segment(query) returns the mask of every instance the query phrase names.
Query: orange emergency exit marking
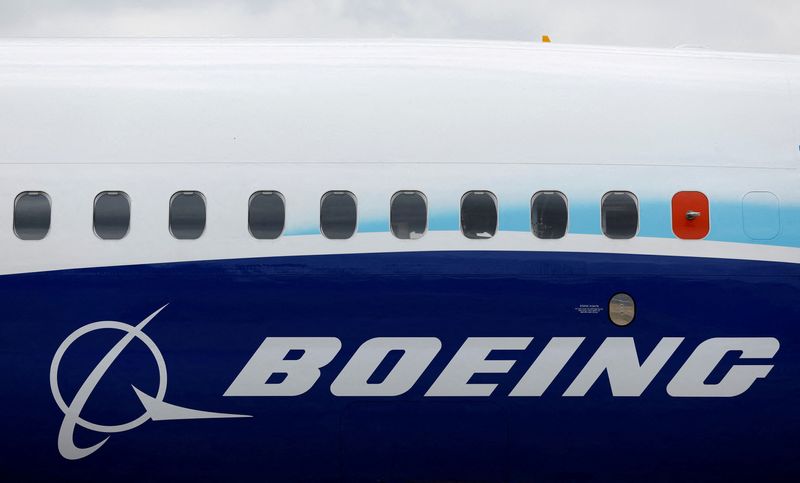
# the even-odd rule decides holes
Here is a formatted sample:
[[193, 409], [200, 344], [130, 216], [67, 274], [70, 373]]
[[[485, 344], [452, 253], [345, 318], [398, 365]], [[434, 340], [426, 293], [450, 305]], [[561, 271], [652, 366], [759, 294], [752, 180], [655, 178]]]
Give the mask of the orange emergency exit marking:
[[701, 239], [708, 235], [710, 227], [710, 215], [708, 198], [702, 192], [692, 191], [683, 191], [675, 194], [672, 199], [672, 226], [674, 234], [679, 238], [684, 239]]

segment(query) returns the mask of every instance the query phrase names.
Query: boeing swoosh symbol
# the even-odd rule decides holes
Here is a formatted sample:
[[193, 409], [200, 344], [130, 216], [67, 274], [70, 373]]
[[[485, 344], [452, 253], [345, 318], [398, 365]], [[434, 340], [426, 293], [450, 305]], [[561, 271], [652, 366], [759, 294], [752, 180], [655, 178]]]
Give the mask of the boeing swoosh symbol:
[[[74, 430], [77, 425], [89, 430], [109, 435], [133, 429], [148, 421], [232, 418], [245, 418], [251, 415], [222, 413], [205, 411], [174, 405], [164, 401], [167, 385], [167, 371], [163, 356], [153, 340], [143, 332], [144, 327], [164, 309], [166, 305], [154, 312], [135, 326], [116, 321], [99, 321], [88, 324], [71, 333], [57, 349], [50, 367], [50, 384], [53, 397], [64, 415], [58, 435], [58, 450], [65, 459], [76, 460], [90, 455], [102, 447], [111, 436], [107, 436], [94, 446], [82, 448], [74, 444]], [[149, 349], [157, 364], [159, 375], [158, 389], [155, 396], [151, 396], [132, 386], [144, 409], [144, 414], [133, 420], [119, 425], [104, 425], [91, 422], [82, 418], [80, 414], [96, 386], [116, 359], [133, 339], [139, 339]], [[61, 394], [58, 385], [58, 369], [64, 354], [71, 345], [82, 336], [91, 332], [104, 329], [119, 330], [125, 334], [104, 356], [85, 380], [70, 403], [66, 403]]]

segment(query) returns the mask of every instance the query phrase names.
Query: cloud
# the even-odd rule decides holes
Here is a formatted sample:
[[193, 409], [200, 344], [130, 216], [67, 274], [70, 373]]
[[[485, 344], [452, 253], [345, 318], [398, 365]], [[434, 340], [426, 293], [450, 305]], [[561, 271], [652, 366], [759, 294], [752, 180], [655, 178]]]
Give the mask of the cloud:
[[670, 48], [680, 44], [700, 44], [714, 49], [800, 53], [800, 2], [793, 0], [758, 1], [754, 0], [612, 0], [606, 1], [576, 0], [381, 0], [369, 1], [345, 0], [138, 0], [88, 0], [77, 2], [66, 0], [3, 0], [0, 4], [0, 36], [230, 36], [255, 37], [392, 37], [468, 38], [536, 41], [543, 33], [562, 43], [605, 44]]

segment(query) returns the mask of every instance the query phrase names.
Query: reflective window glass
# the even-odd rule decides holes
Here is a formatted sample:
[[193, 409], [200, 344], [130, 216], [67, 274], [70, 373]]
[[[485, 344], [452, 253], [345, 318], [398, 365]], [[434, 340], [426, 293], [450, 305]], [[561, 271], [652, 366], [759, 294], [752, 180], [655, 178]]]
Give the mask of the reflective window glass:
[[601, 205], [602, 231], [608, 237], [614, 239], [626, 239], [633, 238], [636, 234], [638, 230], [638, 201], [636, 197], [633, 193], [622, 191], [608, 192], [602, 198]]
[[397, 238], [404, 239], [417, 239], [423, 236], [427, 227], [427, 202], [425, 196], [421, 192], [415, 191], [402, 191], [395, 194], [391, 199], [390, 216], [390, 223], [392, 232]]
[[94, 202], [93, 221], [94, 231], [99, 238], [109, 240], [115, 240], [122, 239], [127, 233], [129, 229], [131, 208], [129, 198], [124, 192], [118, 191], [106, 191], [97, 195]]
[[562, 238], [565, 234], [567, 229], [568, 219], [567, 199], [563, 193], [555, 191], [539, 191], [532, 197], [531, 208], [531, 225], [533, 233], [537, 238], [544, 239], [555, 239]]
[[253, 194], [250, 198], [248, 212], [248, 224], [249, 230], [252, 236], [257, 239], [275, 239], [279, 237], [283, 231], [285, 222], [285, 204], [283, 196], [279, 192], [273, 191], [261, 191]]
[[462, 197], [461, 204], [461, 226], [462, 232], [467, 238], [474, 239], [487, 239], [493, 237], [496, 233], [498, 222], [498, 217], [497, 200], [493, 193], [486, 191], [472, 191], [467, 193]]
[[30, 191], [21, 193], [16, 197], [14, 205], [13, 225], [14, 231], [17, 237], [23, 240], [40, 240], [44, 238], [49, 231], [51, 220], [51, 202], [49, 197], [45, 192]]
[[196, 239], [200, 237], [204, 231], [206, 222], [206, 204], [204, 196], [200, 192], [194, 191], [181, 191], [173, 195], [170, 201], [169, 216], [169, 228], [172, 235], [178, 239]]
[[352, 193], [345, 191], [332, 191], [327, 193], [321, 198], [320, 215], [320, 228], [322, 233], [326, 238], [333, 239], [348, 239], [355, 233], [357, 220], [357, 211], [356, 198]]

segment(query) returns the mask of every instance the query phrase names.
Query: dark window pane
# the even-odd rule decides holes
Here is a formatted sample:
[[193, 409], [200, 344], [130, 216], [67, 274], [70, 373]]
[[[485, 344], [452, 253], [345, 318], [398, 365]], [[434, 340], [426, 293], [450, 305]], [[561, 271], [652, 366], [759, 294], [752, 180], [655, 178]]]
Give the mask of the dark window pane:
[[629, 192], [609, 192], [602, 198], [602, 229], [606, 236], [613, 239], [628, 239], [634, 237], [638, 229], [638, 206], [636, 196]]
[[531, 222], [532, 230], [535, 236], [541, 239], [557, 239], [563, 237], [566, 232], [568, 220], [567, 199], [561, 192], [538, 192], [532, 197], [531, 216]]
[[250, 232], [255, 239], [274, 239], [278, 238], [284, 229], [285, 219], [285, 205], [283, 196], [279, 193], [274, 191], [264, 191], [255, 193], [250, 197], [248, 215], [248, 224]]
[[323, 235], [330, 239], [348, 239], [355, 233], [357, 218], [356, 198], [351, 192], [329, 192], [324, 195], [321, 200], [320, 219], [320, 227]]
[[466, 193], [462, 198], [461, 203], [461, 228], [463, 233], [467, 238], [476, 239], [485, 239], [493, 237], [496, 233], [498, 220], [496, 199], [494, 195], [487, 191], [474, 191]]
[[117, 191], [109, 191], [100, 193], [95, 199], [94, 208], [93, 224], [95, 232], [100, 239], [115, 240], [122, 239], [128, 232], [130, 220], [130, 202], [128, 197], [125, 193]]
[[41, 240], [46, 236], [49, 230], [51, 221], [51, 204], [49, 196], [45, 193], [41, 192], [23, 192], [15, 198], [13, 223], [16, 236], [23, 240]]
[[170, 200], [169, 221], [169, 225], [170, 231], [175, 238], [180, 239], [196, 239], [200, 237], [204, 231], [206, 220], [206, 206], [204, 197], [200, 192], [194, 191], [185, 191], [174, 194]]
[[415, 191], [405, 191], [396, 193], [392, 198], [390, 212], [390, 223], [392, 232], [397, 238], [404, 239], [416, 239], [422, 237], [426, 230], [427, 224], [427, 205], [425, 197], [422, 193]]

